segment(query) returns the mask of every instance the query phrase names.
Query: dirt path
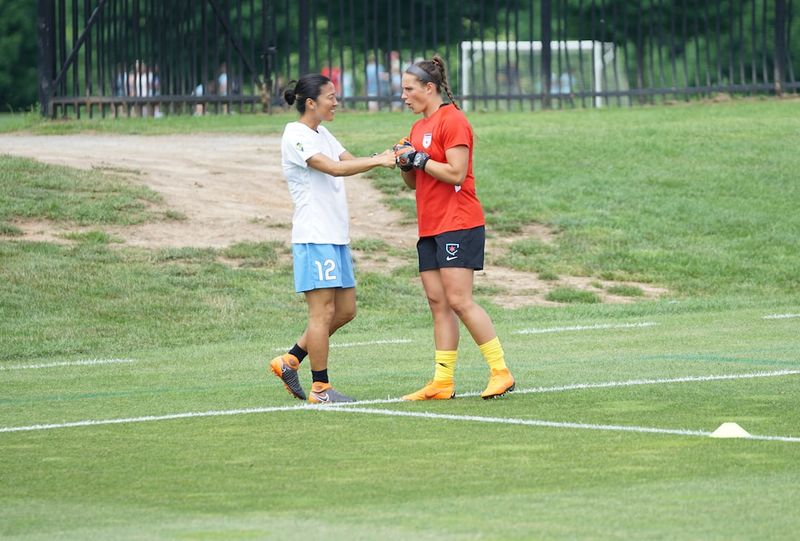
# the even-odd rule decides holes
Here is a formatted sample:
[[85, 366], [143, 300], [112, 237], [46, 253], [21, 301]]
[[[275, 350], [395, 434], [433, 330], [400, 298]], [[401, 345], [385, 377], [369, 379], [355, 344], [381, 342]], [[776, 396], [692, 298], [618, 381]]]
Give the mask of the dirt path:
[[[288, 240], [287, 228], [291, 222], [293, 205], [280, 169], [280, 137], [212, 136], [119, 136], [95, 135], [60, 136], [0, 136], [0, 153], [31, 157], [43, 162], [85, 169], [93, 168], [130, 171], [144, 184], [161, 194], [169, 208], [186, 216], [184, 221], [154, 223], [117, 230], [129, 245], [156, 247], [200, 246], [221, 247], [243, 240]], [[362, 176], [347, 179], [353, 238], [381, 238], [400, 244], [414, 241], [414, 227], [397, 225], [400, 216], [379, 205], [380, 195]]]
[[[223, 247], [237, 242], [276, 240], [289, 243], [292, 204], [280, 167], [280, 138], [276, 136], [199, 135], [131, 136], [82, 134], [62, 136], [0, 135], [0, 153], [30, 157], [46, 163], [85, 169], [95, 168], [129, 172], [128, 176], [160, 193], [169, 209], [184, 215], [187, 219], [123, 227], [104, 227], [106, 231], [125, 240], [126, 245], [149, 247]], [[416, 226], [402, 223], [402, 216], [381, 203], [381, 194], [362, 176], [347, 179], [352, 239], [382, 239], [393, 246], [412, 247], [416, 241]], [[603, 281], [586, 278], [563, 278], [556, 282], [542, 282], [536, 275], [494, 266], [488, 267], [476, 276], [476, 284], [490, 286], [503, 292], [494, 296], [495, 301], [510, 307], [532, 304], [551, 304], [543, 298], [552, 287], [567, 285], [594, 291], [606, 302], [629, 302], [633, 300], [606, 294], [597, 285]], [[58, 234], [77, 229], [47, 222], [14, 224], [23, 230], [27, 240], [60, 240]], [[399, 263], [391, 258], [364, 258], [357, 263], [373, 270], [384, 270]], [[503, 250], [509, 239], [498, 239], [487, 242], [487, 251]], [[659, 296], [664, 290], [638, 284], [649, 297]], [[547, 236], [547, 231], [531, 227], [525, 235]]]

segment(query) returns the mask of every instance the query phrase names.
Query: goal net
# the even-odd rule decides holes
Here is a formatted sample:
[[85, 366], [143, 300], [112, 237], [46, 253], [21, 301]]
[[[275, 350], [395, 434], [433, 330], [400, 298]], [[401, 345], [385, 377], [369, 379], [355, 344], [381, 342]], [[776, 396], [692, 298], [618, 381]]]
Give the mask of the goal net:
[[[463, 109], [467, 110], [471, 107], [509, 108], [514, 101], [519, 101], [522, 96], [541, 95], [543, 91], [542, 41], [465, 41], [460, 44], [460, 91]], [[628, 83], [624, 68], [617, 54], [614, 43], [585, 40], [575, 41], [551, 41], [549, 97], [555, 100], [585, 100], [597, 107], [603, 107], [613, 100], [621, 105], [627, 105], [628, 97], [608, 97], [601, 93], [628, 90]]]

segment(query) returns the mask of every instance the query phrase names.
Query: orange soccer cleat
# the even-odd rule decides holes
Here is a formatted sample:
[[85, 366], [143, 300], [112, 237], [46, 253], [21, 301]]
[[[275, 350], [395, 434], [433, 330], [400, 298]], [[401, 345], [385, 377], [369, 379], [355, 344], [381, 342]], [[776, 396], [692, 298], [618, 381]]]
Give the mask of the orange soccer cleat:
[[321, 404], [342, 403], [346, 403], [355, 402], [356, 400], [340, 393], [331, 387], [330, 383], [316, 382], [312, 383], [312, 389], [307, 400], [311, 403]]
[[491, 374], [486, 388], [481, 394], [482, 399], [489, 399], [502, 396], [509, 392], [512, 392], [515, 388], [515, 381], [507, 368], [499, 370], [492, 369]]
[[402, 399], [409, 401], [432, 400], [443, 400], [455, 398], [454, 384], [453, 380], [447, 381], [430, 380], [424, 387], [413, 393], [403, 396]]
[[300, 363], [294, 355], [287, 353], [273, 359], [270, 363], [270, 368], [275, 375], [282, 380], [288, 392], [298, 399], [302, 400], [306, 400], [306, 395], [299, 381], [297, 372], [299, 368]]

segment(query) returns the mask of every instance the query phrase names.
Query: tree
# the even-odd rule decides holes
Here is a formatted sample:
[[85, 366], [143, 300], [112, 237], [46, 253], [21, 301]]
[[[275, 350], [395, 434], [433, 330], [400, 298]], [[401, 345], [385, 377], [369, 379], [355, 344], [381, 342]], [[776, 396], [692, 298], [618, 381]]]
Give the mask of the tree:
[[37, 65], [36, 2], [29, 0], [1, 0], [0, 5], [0, 107], [4, 110], [17, 110], [27, 108], [37, 102]]

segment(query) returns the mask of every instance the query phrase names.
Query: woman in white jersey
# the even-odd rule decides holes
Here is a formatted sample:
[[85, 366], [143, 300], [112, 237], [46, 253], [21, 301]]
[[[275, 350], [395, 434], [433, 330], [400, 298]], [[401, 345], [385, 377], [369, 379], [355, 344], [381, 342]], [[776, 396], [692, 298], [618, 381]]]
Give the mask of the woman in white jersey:
[[[371, 157], [356, 158], [320, 123], [333, 120], [337, 104], [336, 89], [328, 78], [319, 74], [306, 74], [284, 91], [284, 98], [289, 105], [294, 104], [301, 115], [299, 121], [287, 123], [282, 138], [282, 166], [295, 207], [292, 234], [295, 286], [296, 291], [304, 293], [308, 307], [307, 328], [289, 352], [277, 357], [270, 362], [271, 371], [281, 379], [289, 392], [296, 398], [316, 403], [349, 402], [354, 400], [332, 389], [329, 382], [327, 368], [330, 335], [355, 317], [356, 307], [355, 280], [349, 248], [349, 221], [344, 181], [341, 177], [362, 173], [376, 167], [395, 167], [395, 157], [391, 149]], [[296, 371], [307, 354], [311, 360], [312, 388], [307, 398]]]

